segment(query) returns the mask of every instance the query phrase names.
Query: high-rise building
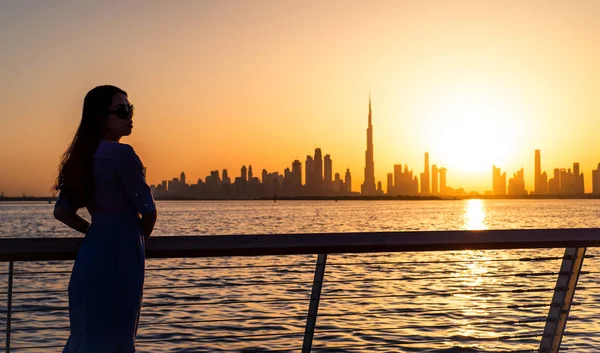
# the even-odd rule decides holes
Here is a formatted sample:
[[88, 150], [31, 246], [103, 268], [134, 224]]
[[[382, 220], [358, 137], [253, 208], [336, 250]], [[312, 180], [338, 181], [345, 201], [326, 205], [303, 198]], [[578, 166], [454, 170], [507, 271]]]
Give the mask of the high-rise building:
[[573, 194], [578, 194], [580, 195], [585, 193], [584, 188], [584, 178], [583, 173], [580, 173], [580, 169], [578, 161], [573, 164], [573, 176], [574, 180], [573, 183], [574, 185], [573, 190]]
[[292, 194], [291, 195], [295, 194], [295, 191], [292, 186], [293, 184], [293, 178], [291, 170], [288, 166], [287, 168], [284, 169], [283, 181], [282, 188], [283, 194], [288, 195]]
[[180, 181], [182, 184], [186, 184], [186, 177], [184, 172], [182, 171], [180, 175]]
[[402, 183], [403, 172], [402, 171], [403, 166], [401, 164], [398, 164], [394, 165], [394, 181], [393, 194], [396, 195], [400, 194], [400, 187]]
[[347, 193], [351, 193], [352, 191], [351, 174], [348, 168], [345, 173], [345, 181], [346, 191]]
[[580, 195], [584, 194], [584, 175], [580, 171], [579, 163], [573, 163], [573, 170], [569, 169], [561, 168], [554, 169], [554, 177], [548, 181], [548, 193], [554, 195]]
[[387, 194], [391, 195], [392, 194], [394, 193], [394, 177], [393, 173], [388, 173], [387, 176]]
[[218, 170], [210, 171], [210, 175], [205, 178], [206, 182], [208, 188], [214, 189], [218, 187], [221, 183]]
[[248, 181], [251, 182], [253, 178], [253, 172], [252, 167], [253, 166], [249, 165], [248, 170]]
[[322, 153], [320, 148], [316, 148], [315, 151], [313, 163], [313, 176], [314, 182], [313, 182], [315, 190], [319, 193], [321, 192], [323, 183], [323, 162]]
[[512, 178], [509, 179], [508, 184], [508, 195], [514, 196], [519, 195], [526, 195], [527, 193], [525, 189], [524, 176], [524, 169], [522, 168], [514, 174]]
[[536, 149], [534, 153], [534, 190], [537, 195], [541, 194], [542, 189], [540, 184], [541, 170], [541, 153], [539, 149]]
[[343, 186], [343, 181], [341, 180], [340, 173], [335, 173], [335, 178], [333, 182], [333, 191], [336, 193], [340, 193], [340, 192], [344, 191]]
[[571, 177], [573, 173], [569, 168], [568, 172], [565, 168], [561, 168], [560, 171], [560, 194], [569, 194], [569, 190], [573, 189], [573, 180]]
[[221, 180], [221, 179], [219, 175], [219, 171], [218, 170], [214, 170], [213, 172], [212, 170], [210, 175], [216, 179], [220, 184]]
[[330, 191], [332, 188], [332, 162], [331, 158], [329, 154], [326, 154], [324, 158], [324, 190]]
[[376, 189], [374, 171], [374, 162], [373, 139], [372, 114], [371, 107], [371, 98], [369, 94], [369, 111], [368, 116], [367, 139], [367, 146], [365, 154], [364, 182], [361, 186], [361, 193], [365, 195], [373, 195], [377, 194]]
[[222, 172], [222, 183], [225, 184], [230, 184], [231, 182], [230, 178], [229, 178], [227, 169], [223, 169]]
[[551, 178], [548, 182], [548, 193], [552, 195], [557, 195], [561, 193], [560, 174], [560, 169], [556, 168], [553, 171], [553, 178]]
[[597, 170], [592, 170], [592, 193], [595, 195], [600, 195], [600, 164], [599, 162]]
[[443, 167], [439, 169], [440, 191], [441, 196], [442, 195], [446, 195], [448, 194], [447, 181], [447, 169]]
[[394, 195], [410, 196], [414, 196], [418, 195], [419, 190], [418, 189], [419, 182], [416, 176], [413, 177], [413, 170], [408, 170], [408, 166], [404, 164], [404, 172], [402, 169], [402, 165], [398, 164], [394, 166], [394, 187], [393, 189]]
[[424, 171], [421, 175], [421, 194], [425, 195], [429, 195], [430, 193], [430, 182], [429, 161], [429, 156], [428, 152], [425, 152], [424, 159]]
[[241, 168], [241, 180], [242, 182], [246, 182], [248, 181], [247, 174], [247, 169], [245, 165], [244, 164]]
[[292, 164], [292, 184], [296, 186], [298, 186], [302, 185], [302, 169], [301, 162], [298, 160], [294, 160]]
[[540, 177], [541, 193], [543, 195], [547, 195], [548, 193], [548, 176], [546, 172], [543, 172]]
[[541, 157], [540, 150], [535, 150], [535, 169], [534, 174], [535, 172], [534, 179], [534, 193], [537, 195], [544, 195], [548, 194], [548, 183], [547, 174], [541, 172]]
[[261, 175], [262, 173], [261, 177], [263, 185], [266, 185], [268, 182], [269, 173], [268, 172], [266, 169], [263, 169]]
[[500, 168], [497, 168], [494, 164], [493, 169], [493, 195], [496, 196], [505, 196], [506, 194], [506, 172], [502, 173]]
[[437, 166], [435, 164], [433, 165], [432, 166], [431, 185], [432, 186], [431, 191], [431, 192], [433, 195], [437, 195], [439, 194], [438, 185], [438, 174], [439, 174]]
[[306, 159], [305, 166], [305, 184], [307, 188], [311, 188], [313, 185], [313, 157], [309, 155], [308, 155]]

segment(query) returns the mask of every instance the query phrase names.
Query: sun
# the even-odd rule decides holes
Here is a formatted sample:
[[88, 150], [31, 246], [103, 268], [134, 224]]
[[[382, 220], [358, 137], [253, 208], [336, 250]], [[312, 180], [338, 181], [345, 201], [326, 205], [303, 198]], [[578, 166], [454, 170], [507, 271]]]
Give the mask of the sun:
[[490, 171], [492, 165], [505, 165], [521, 147], [524, 129], [519, 123], [519, 117], [510, 104], [502, 101], [501, 97], [476, 91], [466, 92], [462, 91], [450, 94], [438, 104], [433, 115], [435, 123], [435, 129], [431, 129], [428, 138], [436, 148], [436, 153], [446, 168], [463, 173], [479, 174]]

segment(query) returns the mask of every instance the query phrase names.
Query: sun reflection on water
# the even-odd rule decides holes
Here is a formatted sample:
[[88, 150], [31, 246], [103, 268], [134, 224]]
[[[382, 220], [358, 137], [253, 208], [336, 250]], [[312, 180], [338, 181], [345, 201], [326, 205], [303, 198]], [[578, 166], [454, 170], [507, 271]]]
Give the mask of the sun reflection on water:
[[[461, 314], [462, 320], [458, 320], [465, 325], [458, 328], [456, 334], [463, 337], [481, 337], [486, 335], [486, 330], [477, 324], [490, 318], [490, 313], [488, 309], [489, 305], [488, 300], [490, 299], [487, 295], [482, 295], [481, 290], [490, 286], [496, 279], [486, 276], [490, 274], [489, 261], [491, 259], [485, 251], [475, 250], [468, 250], [463, 252], [463, 258], [465, 262], [457, 271], [454, 275], [460, 282], [460, 287], [466, 289], [465, 293], [458, 294], [453, 296], [451, 305]], [[480, 217], [476, 223], [483, 224]], [[484, 214], [477, 211], [471, 214]], [[476, 210], [476, 206], [471, 206]]]
[[463, 218], [464, 220], [464, 226], [466, 230], [484, 230], [488, 228], [486, 224], [486, 218], [485, 205], [484, 200], [472, 199], [466, 201]]

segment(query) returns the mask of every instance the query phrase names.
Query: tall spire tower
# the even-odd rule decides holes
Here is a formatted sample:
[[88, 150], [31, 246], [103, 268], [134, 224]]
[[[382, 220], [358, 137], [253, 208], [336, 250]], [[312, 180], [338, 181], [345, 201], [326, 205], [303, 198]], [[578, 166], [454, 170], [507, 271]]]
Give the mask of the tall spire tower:
[[369, 112], [368, 116], [367, 139], [367, 147], [365, 155], [366, 164], [365, 167], [365, 175], [364, 182], [361, 186], [361, 194], [366, 195], [373, 195], [377, 194], [375, 183], [374, 170], [374, 162], [373, 139], [372, 114], [371, 107], [371, 102], [370, 91], [369, 94]]

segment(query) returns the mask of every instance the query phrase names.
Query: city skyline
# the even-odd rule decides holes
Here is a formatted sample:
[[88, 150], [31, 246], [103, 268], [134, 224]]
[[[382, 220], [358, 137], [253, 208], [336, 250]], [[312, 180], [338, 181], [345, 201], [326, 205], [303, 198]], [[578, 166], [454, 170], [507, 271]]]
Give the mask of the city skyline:
[[[430, 165], [429, 152], [424, 153], [423, 171], [417, 178], [406, 164], [394, 164], [392, 173], [388, 173], [385, 193], [383, 189], [383, 181], [374, 179], [374, 158], [373, 121], [371, 97], [369, 93], [364, 176], [365, 183], [361, 184], [360, 192], [353, 191], [350, 171], [347, 167], [342, 180], [340, 173], [336, 173], [333, 180], [333, 161], [330, 154], [323, 155], [321, 148], [316, 147], [313, 155], [306, 155], [304, 174], [302, 170], [302, 162], [297, 159], [292, 162], [291, 169], [287, 167], [282, 174], [278, 171], [270, 172], [263, 168], [260, 178], [253, 176], [252, 165], [241, 165], [240, 176], [231, 181], [227, 169], [222, 169], [222, 179], [219, 175], [219, 170], [212, 170], [205, 179], [199, 178], [195, 184], [187, 184], [185, 172], [181, 172], [180, 177], [162, 181], [156, 185], [151, 185], [152, 190], [157, 198], [218, 198], [231, 199], [239, 198], [290, 197], [372, 196], [426, 196], [458, 197], [478, 195], [478, 192], [467, 192], [463, 188], [455, 189], [447, 185], [447, 170], [444, 166]], [[484, 192], [483, 196], [524, 196], [528, 195], [545, 196], [580, 196], [585, 194], [585, 181], [578, 162], [573, 162], [573, 168], [553, 168], [553, 178], [548, 180], [546, 171], [542, 172], [541, 163], [541, 150], [534, 150], [534, 181], [533, 188], [528, 188], [525, 182], [525, 167], [520, 168], [507, 180], [507, 174], [493, 164], [491, 189]], [[592, 194], [600, 195], [600, 162], [597, 170], [592, 170]]]
[[[596, 34], [600, 32], [600, 2], [578, 0], [561, 2], [507, 0], [499, 2], [464, 0], [444, 2], [382, 0], [372, 3], [355, 0], [339, 2], [304, 1], [277, 2], [261, 0], [242, 2], [181, 1], [172, 4], [157, 0], [123, 2], [117, 11], [99, 1], [58, 0], [48, 3], [9, 0], [0, 3], [0, 40], [3, 51], [0, 66], [0, 189], [7, 195], [50, 195], [61, 155], [66, 150], [81, 117], [82, 100], [86, 92], [99, 84], [113, 84], [125, 89], [136, 108], [133, 134], [122, 141], [132, 145], [148, 168], [151, 182], [164, 180], [185, 170], [189, 176], [204, 176], [216, 167], [233, 170], [250, 160], [257, 169], [278, 170], [317, 146], [335, 159], [334, 164], [351, 169], [355, 191], [365, 182], [365, 102], [370, 90], [373, 98], [373, 171], [376, 189], [386, 189], [389, 174], [398, 162], [409, 165], [420, 179], [424, 150], [430, 154], [430, 164], [448, 169], [447, 184], [482, 193], [489, 190], [491, 164], [501, 167], [510, 177], [524, 167], [524, 183], [529, 190], [535, 186], [535, 174], [531, 166], [532, 151], [539, 149], [544, 153], [541, 166], [550, 180], [554, 175], [553, 167], [570, 168], [575, 160], [584, 174], [585, 192], [592, 192], [592, 173], [600, 158], [596, 135], [600, 128], [600, 51]], [[128, 49], [116, 50], [116, 39], [124, 38]]]
[[[383, 192], [383, 181], [377, 181], [377, 193], [365, 192], [362, 184], [360, 192], [351, 189], [351, 172], [347, 168], [343, 178], [338, 171], [332, 180], [332, 160], [330, 155], [326, 155], [324, 166], [329, 172], [319, 176], [318, 156], [322, 154], [321, 148], [315, 148], [315, 157], [308, 154], [303, 175], [300, 160], [293, 160], [291, 169], [287, 167], [282, 175], [277, 171], [272, 172], [262, 169], [261, 178], [253, 176], [252, 165], [243, 165], [240, 169], [240, 175], [232, 183], [227, 169], [222, 169], [222, 179], [218, 170], [213, 170], [205, 179], [199, 178], [196, 184], [187, 184], [185, 172], [181, 172], [180, 177], [162, 181], [155, 185], [151, 184], [152, 189], [158, 199], [180, 198], [228, 198], [303, 197], [383, 196], [413, 196], [426, 197], [430, 196], [445, 197], [488, 196], [512, 197], [527, 196], [584, 196], [584, 178], [577, 161], [573, 163], [573, 168], [553, 168], [553, 178], [536, 183], [533, 189], [527, 187], [524, 180], [524, 168], [518, 169], [507, 181], [507, 174], [494, 164], [492, 168], [492, 181], [490, 189], [481, 194], [453, 188], [447, 185], [447, 169], [433, 164], [429, 175], [429, 153], [425, 151], [424, 168], [419, 179], [407, 165], [395, 164], [392, 172], [387, 174], [386, 192]], [[596, 169], [592, 171], [592, 190], [589, 194], [600, 195], [600, 162]], [[546, 175], [539, 170], [541, 155], [541, 150], [534, 150], [534, 174]]]

